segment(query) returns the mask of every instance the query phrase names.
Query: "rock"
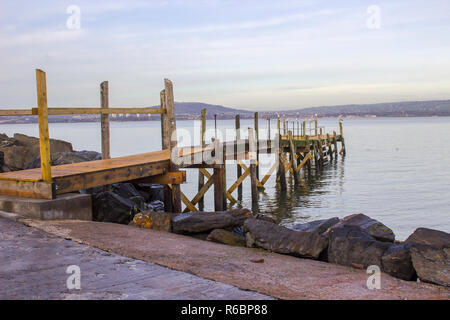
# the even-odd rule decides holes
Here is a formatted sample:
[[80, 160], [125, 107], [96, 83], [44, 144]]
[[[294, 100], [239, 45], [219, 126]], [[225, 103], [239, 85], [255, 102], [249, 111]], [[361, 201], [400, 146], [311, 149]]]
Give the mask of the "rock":
[[169, 214], [165, 213], [160, 213], [152, 211], [144, 211], [146, 212], [137, 213], [134, 217], [132, 223], [134, 225], [143, 228], [152, 229], [162, 231], [171, 232], [172, 227], [171, 224], [171, 219]]
[[412, 233], [405, 242], [411, 246], [410, 251], [412, 263], [416, 272], [418, 277], [423, 281], [429, 282], [450, 287], [450, 234], [442, 231], [424, 228], [419, 228]]
[[145, 202], [144, 198], [140, 196], [133, 196], [135, 197], [131, 197], [128, 199], [132, 201], [136, 204], [136, 208], [140, 211], [146, 211], [148, 208], [147, 204]]
[[382, 259], [382, 270], [388, 274], [395, 277], [408, 281], [413, 279], [415, 275], [415, 271], [411, 260], [410, 249], [410, 245], [406, 244], [395, 244], [390, 246], [387, 251], [383, 254]]
[[216, 242], [233, 246], [246, 246], [246, 243], [245, 238], [233, 232], [222, 229], [214, 229], [208, 236], [206, 240], [209, 241]]
[[[101, 155], [99, 153], [92, 151], [74, 151], [70, 152], [59, 152], [53, 153], [52, 151], [51, 158], [51, 163], [54, 167], [54, 165], [61, 165], [81, 162], [92, 161], [100, 156], [101, 159]], [[37, 156], [34, 160], [27, 164], [26, 169], [39, 168], [41, 165], [40, 160], [40, 156]]]
[[0, 152], [2, 152], [4, 156], [4, 165], [8, 167], [12, 171], [21, 170], [25, 168], [28, 162], [32, 160], [35, 156], [31, 153], [29, 153], [29, 150], [23, 146], [12, 145], [4, 148], [0, 148]]
[[367, 231], [358, 226], [343, 224], [332, 228], [327, 234], [329, 235], [328, 258], [328, 262], [347, 266], [351, 266], [354, 264], [362, 265], [366, 268], [371, 265], [376, 265], [381, 268], [382, 266], [382, 257], [391, 245], [390, 243], [375, 240]]
[[260, 214], [259, 213], [254, 216], [255, 219], [267, 221], [272, 223], [279, 224], [279, 222], [274, 218], [266, 215]]
[[192, 212], [179, 214], [172, 219], [173, 232], [183, 234], [208, 232], [217, 229], [227, 229], [236, 227], [242, 225], [246, 219], [252, 217], [251, 212], [246, 209], [236, 209], [236, 210], [213, 212]]
[[[26, 147], [31, 150], [37, 150], [36, 154], [39, 154], [39, 138], [33, 137], [18, 133], [14, 133], [14, 138], [18, 143], [18, 144]], [[50, 149], [52, 153], [65, 152], [72, 152], [73, 148], [71, 143], [61, 140], [54, 139], [50, 139]]]
[[116, 183], [112, 185], [112, 191], [122, 197], [129, 199], [133, 197], [142, 197], [141, 195], [134, 186], [133, 184], [129, 183]]
[[395, 236], [392, 230], [380, 222], [367, 216], [363, 214], [354, 214], [342, 218], [340, 222], [333, 227], [336, 227], [343, 224], [348, 225], [357, 226], [368, 232], [373, 238], [380, 241], [391, 242], [395, 242]]
[[147, 204], [148, 209], [151, 210], [158, 212], [164, 212], [165, 209], [164, 204], [162, 201], [158, 200], [154, 201], [153, 201]]
[[147, 202], [160, 201], [164, 201], [164, 187], [163, 185], [155, 184], [145, 184], [141, 183], [135, 185], [136, 189], [141, 192], [145, 193], [146, 195], [145, 197]]
[[279, 225], [262, 220], [252, 219], [247, 219], [244, 224], [244, 231], [246, 234], [247, 247], [252, 247], [254, 246], [262, 248], [278, 253], [285, 254], [314, 259], [318, 259], [322, 251], [326, 249], [328, 245], [328, 241], [327, 238], [313, 232], [295, 231]]
[[290, 228], [297, 231], [316, 232], [322, 234], [328, 230], [331, 227], [335, 225], [340, 221], [338, 217], [332, 217], [334, 218], [320, 220], [316, 220], [311, 222], [299, 224], [295, 224]]
[[136, 204], [132, 201], [128, 199], [122, 197], [112, 192], [102, 192], [98, 194], [93, 197], [93, 217], [95, 221], [108, 222], [112, 222], [116, 223], [127, 224], [132, 220], [134, 216], [138, 211]]

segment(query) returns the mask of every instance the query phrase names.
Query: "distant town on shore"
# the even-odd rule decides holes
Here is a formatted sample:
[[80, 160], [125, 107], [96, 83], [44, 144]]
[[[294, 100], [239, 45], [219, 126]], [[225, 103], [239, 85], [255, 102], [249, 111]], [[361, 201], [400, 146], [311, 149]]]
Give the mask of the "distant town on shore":
[[[321, 117], [337, 117], [341, 116], [345, 118], [354, 117], [416, 117], [439, 116], [450, 116], [450, 100], [436, 100], [430, 101], [392, 102], [387, 103], [352, 105], [313, 107], [300, 109], [279, 111], [259, 111], [259, 116], [264, 117], [275, 118], [278, 116], [290, 118], [308, 118], [316, 116]], [[202, 109], [207, 109], [207, 119], [213, 119], [215, 114], [220, 119], [233, 119], [238, 113], [242, 119], [253, 118], [255, 111], [235, 109], [219, 105], [215, 105], [197, 102], [176, 102], [175, 105], [176, 116], [178, 120], [196, 120], [200, 118], [200, 113]], [[100, 115], [54, 115], [49, 117], [49, 122], [54, 123], [95, 122], [100, 121]], [[161, 116], [153, 114], [151, 115], [121, 114], [116, 115], [111, 115], [111, 121], [138, 121], [159, 120]], [[37, 116], [6, 116], [0, 118], [0, 124], [37, 123]], [[154, 108], [160, 106], [151, 106]]]

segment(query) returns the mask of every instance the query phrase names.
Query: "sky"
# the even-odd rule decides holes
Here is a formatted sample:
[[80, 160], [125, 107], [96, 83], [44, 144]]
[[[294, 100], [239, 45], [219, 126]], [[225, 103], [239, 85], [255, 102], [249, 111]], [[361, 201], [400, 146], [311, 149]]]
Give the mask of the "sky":
[[110, 82], [110, 107], [137, 107], [158, 105], [164, 77], [173, 80], [175, 101], [202, 102], [258, 111], [295, 109], [316, 106], [404, 101], [450, 99], [450, 0], [349, 1], [293, 0], [244, 0], [88, 1], [50, 1], [0, 0], [0, 107], [6, 109], [35, 107], [36, 103], [35, 69], [39, 68], [47, 72], [48, 105], [52, 107], [99, 107], [99, 85], [104, 79]]

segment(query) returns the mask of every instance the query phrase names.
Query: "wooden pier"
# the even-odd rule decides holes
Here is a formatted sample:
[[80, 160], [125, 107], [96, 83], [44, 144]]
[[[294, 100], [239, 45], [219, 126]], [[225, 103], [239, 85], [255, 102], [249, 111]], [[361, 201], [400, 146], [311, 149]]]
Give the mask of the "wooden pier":
[[[268, 119], [268, 139], [261, 139], [258, 112], [254, 116], [254, 128], [247, 128], [247, 138], [241, 140], [240, 116], [236, 115], [236, 136], [234, 141], [220, 141], [215, 138], [209, 143], [205, 142], [206, 122], [206, 110], [201, 111], [201, 137], [197, 146], [177, 147], [176, 132], [173, 86], [171, 80], [165, 79], [164, 88], [160, 94], [160, 108], [109, 108], [109, 94], [108, 81], [100, 84], [100, 108], [48, 108], [47, 101], [46, 74], [41, 70], [36, 70], [38, 107], [30, 110], [0, 110], [0, 116], [34, 115], [38, 116], [41, 168], [0, 173], [0, 194], [32, 198], [53, 199], [58, 195], [99, 186], [106, 186], [120, 182], [139, 182], [164, 184], [165, 210], [173, 213], [203, 210], [205, 193], [214, 185], [214, 206], [216, 211], [225, 210], [237, 202], [233, 194], [237, 189], [238, 199], [242, 198], [242, 184], [246, 178], [251, 180], [252, 203], [256, 209], [259, 191], [263, 189], [272, 174], [277, 174], [277, 181], [282, 191], [287, 189], [286, 174], [292, 175], [295, 185], [299, 184], [299, 172], [305, 168], [319, 170], [328, 162], [346, 154], [342, 124], [339, 120], [339, 132], [325, 133], [318, 125], [318, 119], [314, 118], [314, 127], [307, 132], [306, 121], [290, 121], [278, 118], [276, 131], [274, 136], [270, 134], [270, 119]], [[48, 115], [67, 115], [69, 114], [101, 114], [101, 122], [102, 160], [52, 166], [48, 122]], [[133, 114], [161, 114], [161, 128], [162, 150], [124, 157], [110, 158], [110, 139], [109, 114]], [[191, 200], [181, 191], [181, 184], [186, 181], [186, 173], [179, 169], [198, 169], [198, 192]], [[262, 174], [259, 163], [260, 154], [275, 154], [275, 161], [268, 171]], [[226, 183], [226, 164], [231, 161], [236, 163], [236, 180], [228, 189]], [[217, 124], [215, 120], [215, 129], [217, 134]], [[342, 145], [338, 151], [338, 142]]]

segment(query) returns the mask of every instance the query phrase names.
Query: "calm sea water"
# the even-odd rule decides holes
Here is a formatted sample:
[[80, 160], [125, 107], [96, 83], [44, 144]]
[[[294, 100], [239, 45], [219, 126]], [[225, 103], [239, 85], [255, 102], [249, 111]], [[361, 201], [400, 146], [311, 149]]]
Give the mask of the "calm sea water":
[[[260, 211], [281, 218], [284, 225], [337, 216], [341, 217], [355, 213], [364, 213], [381, 221], [393, 229], [398, 239], [403, 240], [418, 227], [428, 227], [450, 232], [450, 118], [390, 118], [344, 119], [344, 135], [346, 140], [347, 156], [332, 163], [321, 172], [312, 171], [311, 176], [303, 176], [301, 187], [294, 189], [293, 182], [288, 179], [288, 192], [281, 193], [275, 186], [273, 175], [266, 184], [266, 189], [260, 196]], [[111, 126], [111, 156], [119, 156], [146, 152], [160, 149], [160, 125], [158, 121], [151, 122], [113, 122]], [[76, 150], [91, 150], [100, 151], [100, 123], [75, 123], [73, 124], [50, 124], [50, 136], [54, 138], [71, 141]], [[37, 136], [38, 128], [34, 123], [23, 125], [0, 125], [0, 131], [11, 135], [16, 132]], [[178, 121], [176, 126], [180, 129], [180, 139], [184, 145], [189, 145], [190, 141], [186, 139], [188, 131], [193, 137], [198, 131], [198, 123], [191, 121]], [[197, 187], [197, 170], [188, 170], [188, 183], [182, 186], [183, 192], [190, 198], [194, 197]], [[251, 207], [250, 184], [248, 179], [244, 182], [243, 197], [236, 206]], [[319, 119], [319, 125], [324, 126], [327, 131], [337, 130], [337, 119]], [[236, 166], [230, 163], [227, 167], [227, 183], [229, 187], [236, 179]], [[213, 209], [213, 187], [206, 195], [206, 209]], [[220, 128], [233, 128], [234, 120], [217, 121]], [[270, 158], [263, 157], [264, 167], [260, 169], [262, 176], [270, 166]], [[261, 136], [266, 135], [267, 121], [260, 120]], [[214, 133], [213, 122], [208, 121], [207, 125], [211, 130], [207, 134], [207, 141]], [[253, 120], [242, 120], [241, 124], [242, 129], [253, 125]], [[227, 134], [229, 139], [233, 139], [233, 131]], [[272, 135], [276, 123], [272, 122]]]

